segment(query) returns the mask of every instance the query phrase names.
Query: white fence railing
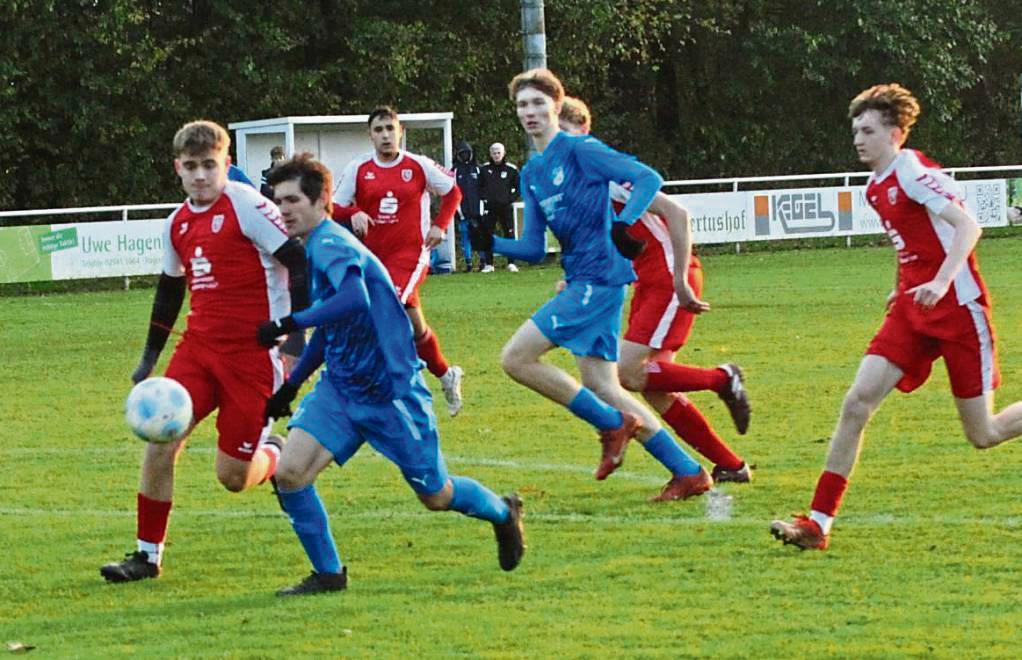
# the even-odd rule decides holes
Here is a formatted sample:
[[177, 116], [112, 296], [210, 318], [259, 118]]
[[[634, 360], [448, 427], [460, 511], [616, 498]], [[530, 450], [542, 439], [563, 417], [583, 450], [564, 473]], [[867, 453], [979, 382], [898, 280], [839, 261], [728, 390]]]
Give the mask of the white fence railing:
[[[798, 238], [833, 237], [883, 233], [877, 217], [865, 200], [862, 185], [869, 172], [832, 173], [665, 181], [664, 188], [689, 209], [692, 218], [693, 238], [697, 244], [734, 243], [737, 250], [744, 242]], [[143, 204], [0, 212], [0, 283], [158, 274], [164, 250], [162, 228], [165, 217], [177, 204]], [[961, 178], [966, 204], [983, 226], [1007, 225], [1007, 206], [1022, 203], [1022, 178]], [[1022, 172], [1022, 165], [951, 168], [945, 170], [955, 176]], [[807, 181], [808, 187], [760, 189], [765, 184], [782, 184]], [[109, 220], [82, 221], [84, 216], [105, 215]], [[49, 224], [31, 224], [40, 219], [48, 220]], [[701, 187], [701, 192], [681, 192]]]

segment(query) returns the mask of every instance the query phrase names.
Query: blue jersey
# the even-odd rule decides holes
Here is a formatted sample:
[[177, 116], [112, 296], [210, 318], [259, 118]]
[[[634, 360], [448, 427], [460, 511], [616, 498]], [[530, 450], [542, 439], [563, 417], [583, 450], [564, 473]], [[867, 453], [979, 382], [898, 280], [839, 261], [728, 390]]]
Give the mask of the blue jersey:
[[[521, 172], [521, 187], [525, 210], [525, 238], [516, 242], [494, 239], [494, 249], [509, 256], [526, 258], [535, 257], [535, 242], [544, 236], [546, 227], [550, 228], [560, 244], [562, 263], [568, 282], [576, 280], [605, 286], [622, 285], [635, 280], [635, 274], [630, 261], [621, 256], [611, 241], [611, 224], [616, 221], [631, 224], [642, 214], [659, 189], [662, 179], [656, 172], [633, 157], [616, 151], [592, 136], [574, 136], [559, 131], [547, 146], [543, 153], [534, 155]], [[640, 195], [631, 206], [626, 206], [618, 216], [611, 207], [609, 182], [631, 182]], [[531, 244], [534, 253], [520, 252], [511, 243]]]
[[378, 403], [400, 398], [408, 393], [414, 376], [422, 368], [414, 344], [412, 326], [395, 292], [394, 285], [382, 263], [349, 231], [330, 221], [322, 221], [306, 239], [311, 308], [294, 317], [315, 317], [318, 304], [334, 295], [350, 272], [354, 271], [364, 284], [361, 295], [366, 297], [362, 304], [338, 319], [326, 322], [316, 329], [322, 334], [324, 361], [326, 365], [325, 376], [344, 397], [359, 403]]

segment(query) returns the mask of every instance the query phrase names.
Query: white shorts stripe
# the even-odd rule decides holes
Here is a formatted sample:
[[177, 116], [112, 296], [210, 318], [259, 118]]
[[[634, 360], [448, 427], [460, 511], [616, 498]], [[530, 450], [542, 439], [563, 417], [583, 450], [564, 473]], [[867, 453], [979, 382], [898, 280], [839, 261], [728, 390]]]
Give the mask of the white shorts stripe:
[[679, 300], [676, 294], [672, 296], [671, 300], [660, 319], [655, 330], [650, 339], [649, 346], [655, 349], [661, 349], [667, 334], [670, 330], [675, 319], [679, 308]]
[[425, 248], [420, 253], [419, 260], [415, 269], [410, 276], [408, 281], [400, 292], [400, 300], [402, 304], [406, 304], [424, 270], [428, 267], [430, 259], [430, 250]]
[[981, 371], [983, 394], [993, 390], [994, 356], [993, 339], [991, 330], [984, 307], [973, 300], [965, 304], [972, 318], [976, 331], [979, 348], [981, 364]]

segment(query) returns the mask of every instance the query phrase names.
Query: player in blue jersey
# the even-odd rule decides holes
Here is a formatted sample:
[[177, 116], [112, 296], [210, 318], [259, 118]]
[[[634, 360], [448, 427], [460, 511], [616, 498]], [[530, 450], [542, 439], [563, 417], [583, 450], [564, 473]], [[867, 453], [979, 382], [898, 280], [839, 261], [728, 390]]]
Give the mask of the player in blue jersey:
[[330, 531], [326, 512], [312, 482], [333, 461], [343, 466], [365, 441], [397, 465], [424, 505], [432, 511], [452, 510], [491, 522], [495, 529], [500, 567], [509, 572], [519, 564], [525, 549], [521, 499], [515, 493], [502, 498], [469, 477], [449, 476], [440, 447], [431, 396], [420, 373], [424, 364], [417, 355], [410, 321], [381, 262], [349, 231], [330, 221], [331, 172], [307, 153], [278, 165], [268, 176], [290, 237], [302, 239], [306, 246], [312, 306], [305, 311], [265, 323], [259, 329], [259, 341], [267, 346], [294, 329], [315, 328], [307, 347], [283, 386], [267, 403], [267, 417], [286, 417], [300, 385], [323, 363], [327, 365], [314, 389], [305, 397], [292, 418], [275, 479], [279, 498], [315, 570], [300, 583], [276, 592], [283, 597], [346, 589], [347, 574]]
[[[662, 179], [653, 169], [589, 136], [573, 136], [559, 130], [558, 116], [565, 93], [560, 81], [547, 69], [534, 69], [516, 76], [508, 86], [520, 122], [538, 150], [521, 172], [521, 192], [524, 203], [524, 234], [521, 240], [494, 238], [493, 250], [512, 258], [536, 262], [546, 256], [545, 234], [548, 227], [558, 239], [567, 286], [520, 327], [502, 350], [502, 366], [510, 377], [567, 408], [599, 430], [603, 454], [594, 476], [602, 481], [620, 465], [629, 440], [636, 436], [648, 452], [671, 471], [672, 478], [654, 501], [668, 501], [702, 494], [713, 485], [709, 474], [678, 445], [649, 410], [619, 385], [617, 366], [620, 326], [626, 286], [635, 279], [634, 269], [612, 243], [612, 223], [632, 224], [642, 215], [659, 190]], [[562, 370], [541, 360], [542, 356], [557, 345], [574, 353], [583, 384]], [[609, 184], [627, 182], [633, 185], [630, 198], [617, 215], [611, 207]]]

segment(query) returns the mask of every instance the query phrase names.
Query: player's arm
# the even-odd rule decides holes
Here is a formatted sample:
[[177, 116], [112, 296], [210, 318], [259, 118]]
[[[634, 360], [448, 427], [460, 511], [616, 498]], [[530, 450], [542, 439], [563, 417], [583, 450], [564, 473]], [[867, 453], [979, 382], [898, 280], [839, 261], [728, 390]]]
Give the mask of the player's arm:
[[432, 192], [441, 195], [441, 204], [424, 241], [425, 247], [432, 249], [442, 242], [445, 232], [454, 218], [455, 212], [459, 209], [462, 198], [462, 192], [456, 183], [454, 176], [438, 167], [435, 163], [430, 161], [422, 163], [427, 179], [427, 186]]
[[634, 224], [648, 208], [659, 191], [664, 179], [656, 171], [632, 157], [610, 148], [595, 138], [588, 137], [577, 146], [578, 161], [588, 176], [608, 182], [631, 182], [631, 194], [619, 213], [616, 221], [629, 225]]
[[[289, 276], [289, 289], [292, 313], [303, 310], [309, 306], [309, 298], [307, 278], [307, 264], [304, 247], [298, 240], [290, 238], [272, 255], [287, 268]], [[296, 357], [302, 354], [305, 343], [305, 336], [303, 332], [297, 331], [289, 334], [287, 339], [281, 347], [281, 351], [286, 355]]]
[[912, 294], [915, 303], [925, 308], [932, 308], [946, 295], [954, 279], [965, 265], [969, 255], [975, 247], [983, 231], [974, 216], [957, 201], [948, 203], [937, 217], [954, 227], [954, 233], [944, 259], [935, 277], [930, 281], [908, 290], [906, 294]]
[[351, 214], [347, 216], [347, 223], [341, 222], [349, 227], [356, 236], [364, 237], [368, 231], [371, 218], [367, 213], [357, 206], [356, 201], [357, 185], [357, 174], [360, 161], [357, 159], [350, 161], [341, 174], [334, 192], [333, 205], [335, 212], [342, 213], [344, 211], [336, 211], [337, 207], [353, 209]]
[[523, 235], [521, 239], [509, 239], [484, 233], [483, 239], [484, 243], [492, 242], [491, 246], [483, 245], [484, 250], [502, 254], [511, 259], [519, 259], [533, 263], [537, 263], [543, 259], [546, 254], [546, 224], [545, 217], [539, 209], [539, 205], [533, 194], [527, 187], [522, 187], [525, 192], [523, 214]]
[[275, 345], [278, 337], [305, 328], [321, 326], [328, 323], [339, 322], [354, 312], [368, 309], [370, 304], [369, 294], [360, 270], [357, 266], [351, 266], [345, 270], [339, 282], [333, 282], [335, 293], [307, 309], [284, 317], [280, 319], [267, 321], [260, 325], [258, 332], [258, 340], [261, 345], [269, 347]]
[[650, 212], [662, 216], [667, 222], [668, 231], [674, 254], [674, 287], [681, 307], [691, 313], [696, 314], [709, 310], [711, 306], [696, 296], [688, 281], [688, 270], [690, 266], [692, 246], [690, 216], [687, 209], [661, 192], [658, 192], [649, 208]]
[[131, 376], [132, 381], [137, 384], [150, 376], [156, 364], [179, 314], [185, 297], [186, 281], [184, 276], [172, 276], [161, 272], [154, 298], [146, 342], [141, 359]]
[[318, 327], [314, 332], [294, 367], [280, 387], [267, 401], [265, 408], [265, 418], [279, 419], [291, 415], [290, 405], [296, 396], [302, 384], [322, 365], [325, 355], [325, 333]]

